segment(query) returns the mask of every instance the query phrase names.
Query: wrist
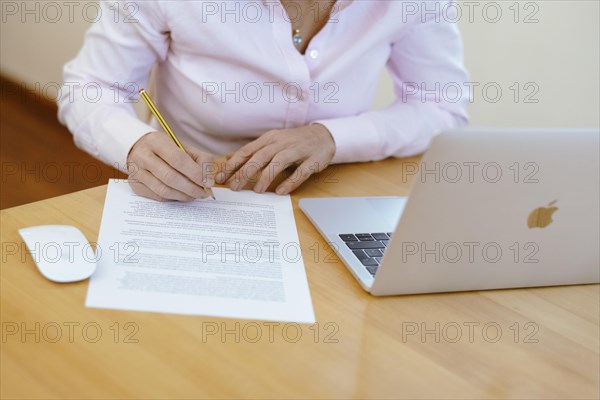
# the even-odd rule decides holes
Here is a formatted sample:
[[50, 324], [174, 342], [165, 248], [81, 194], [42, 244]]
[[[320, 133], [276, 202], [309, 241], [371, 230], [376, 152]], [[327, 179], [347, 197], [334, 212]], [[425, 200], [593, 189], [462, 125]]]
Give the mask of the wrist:
[[327, 146], [332, 151], [331, 158], [335, 152], [336, 146], [333, 136], [329, 130], [326, 126], [320, 123], [312, 123], [311, 126], [313, 126], [323, 139], [326, 144], [327, 142]]

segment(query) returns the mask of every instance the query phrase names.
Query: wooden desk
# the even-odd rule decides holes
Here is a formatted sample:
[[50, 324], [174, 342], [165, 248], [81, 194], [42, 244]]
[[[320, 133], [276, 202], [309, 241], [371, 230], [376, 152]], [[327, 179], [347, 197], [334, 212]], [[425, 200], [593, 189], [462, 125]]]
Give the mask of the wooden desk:
[[300, 197], [320, 196], [407, 195], [409, 185], [401, 183], [402, 164], [414, 159], [335, 167], [294, 193], [293, 204], [318, 326], [274, 324], [201, 317], [84, 308], [87, 282], [62, 285], [50, 283], [38, 273], [29, 255], [10, 255], [12, 246], [24, 246], [16, 230], [21, 227], [44, 224], [71, 224], [81, 229], [90, 241], [97, 240], [106, 186], [2, 211], [1, 319], [3, 336], [1, 346], [1, 398], [13, 398], [377, 398], [599, 398], [599, 313], [600, 291], [598, 285], [379, 298], [366, 294], [338, 259], [330, 254], [323, 240], [296, 205]]

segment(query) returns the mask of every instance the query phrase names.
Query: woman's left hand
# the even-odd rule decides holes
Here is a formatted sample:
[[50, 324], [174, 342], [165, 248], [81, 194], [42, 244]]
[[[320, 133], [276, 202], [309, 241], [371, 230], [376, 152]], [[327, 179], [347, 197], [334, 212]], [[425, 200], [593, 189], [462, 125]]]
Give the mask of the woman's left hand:
[[226, 162], [224, 167], [215, 177], [217, 183], [222, 184], [226, 183], [233, 190], [239, 190], [245, 187], [252, 178], [259, 177], [254, 186], [254, 192], [265, 192], [277, 175], [289, 167], [297, 165], [295, 172], [277, 187], [276, 193], [281, 195], [289, 193], [294, 190], [310, 177], [313, 173], [320, 172], [328, 166], [335, 153], [335, 143], [327, 128], [319, 123], [295, 128], [269, 131], [236, 151]]

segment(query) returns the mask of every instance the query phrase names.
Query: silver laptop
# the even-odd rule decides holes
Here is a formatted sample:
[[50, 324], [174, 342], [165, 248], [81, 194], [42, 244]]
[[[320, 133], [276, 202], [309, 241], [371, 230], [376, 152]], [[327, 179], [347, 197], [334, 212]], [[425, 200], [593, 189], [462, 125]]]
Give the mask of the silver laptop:
[[437, 136], [419, 163], [405, 163], [393, 178], [399, 182], [412, 175], [414, 183], [409, 197], [301, 198], [299, 206], [333, 248], [364, 289], [375, 295], [387, 295], [596, 283], [600, 282], [599, 249], [599, 168], [599, 130], [559, 130], [496, 129], [445, 132]]

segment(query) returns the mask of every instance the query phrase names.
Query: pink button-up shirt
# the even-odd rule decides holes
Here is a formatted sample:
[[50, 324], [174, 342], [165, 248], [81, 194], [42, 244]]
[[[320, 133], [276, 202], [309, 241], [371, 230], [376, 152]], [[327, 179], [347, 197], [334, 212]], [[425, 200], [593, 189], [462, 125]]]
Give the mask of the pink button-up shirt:
[[[448, 2], [378, 1], [368, 0], [338, 1], [331, 19], [311, 41], [303, 56], [293, 45], [290, 18], [278, 0], [242, 0], [238, 1], [151, 1], [114, 3], [102, 2], [102, 12], [87, 33], [80, 53], [64, 67], [65, 83], [59, 103], [59, 119], [73, 132], [77, 145], [101, 160], [124, 170], [128, 151], [142, 135], [160, 128], [156, 121], [144, 122], [137, 118], [131, 101], [138, 101], [137, 90], [147, 85], [151, 69], [156, 65], [156, 82], [153, 95], [159, 109], [180, 139], [215, 154], [231, 152], [271, 129], [290, 128], [317, 122], [328, 127], [337, 145], [333, 163], [377, 160], [392, 156], [406, 156], [424, 151], [434, 135], [442, 130], [466, 124], [468, 97], [460, 88], [469, 80], [462, 61], [462, 44], [456, 25], [450, 21]], [[388, 67], [395, 87], [396, 100], [383, 110], [369, 111], [383, 67]]]

